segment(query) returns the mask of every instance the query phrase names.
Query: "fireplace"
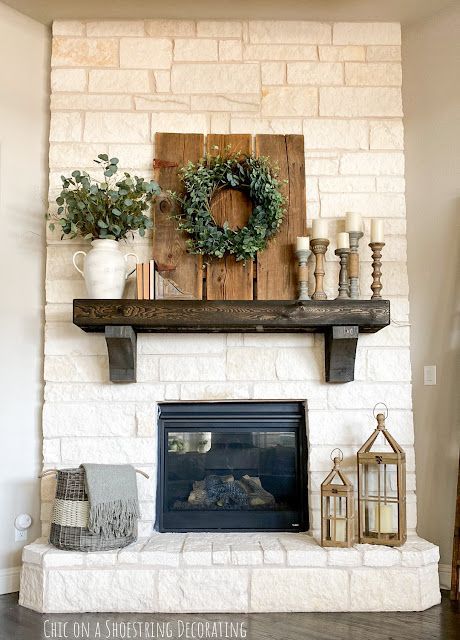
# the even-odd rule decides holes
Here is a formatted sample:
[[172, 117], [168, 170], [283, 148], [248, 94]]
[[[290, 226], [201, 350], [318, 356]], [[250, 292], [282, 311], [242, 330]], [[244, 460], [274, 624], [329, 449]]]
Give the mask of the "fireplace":
[[304, 531], [308, 529], [307, 458], [305, 407], [302, 402], [253, 402], [237, 403], [224, 402], [220, 403], [176, 403], [159, 405], [158, 427], [159, 439], [157, 514], [157, 527], [161, 532], [224, 531]]

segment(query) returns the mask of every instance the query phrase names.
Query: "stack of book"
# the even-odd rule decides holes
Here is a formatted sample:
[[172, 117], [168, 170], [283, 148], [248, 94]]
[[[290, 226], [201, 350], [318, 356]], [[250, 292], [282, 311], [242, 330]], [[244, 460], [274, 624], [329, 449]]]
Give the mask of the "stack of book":
[[146, 263], [138, 263], [136, 266], [136, 291], [138, 300], [152, 300], [156, 299], [158, 273], [155, 262], [153, 259]]

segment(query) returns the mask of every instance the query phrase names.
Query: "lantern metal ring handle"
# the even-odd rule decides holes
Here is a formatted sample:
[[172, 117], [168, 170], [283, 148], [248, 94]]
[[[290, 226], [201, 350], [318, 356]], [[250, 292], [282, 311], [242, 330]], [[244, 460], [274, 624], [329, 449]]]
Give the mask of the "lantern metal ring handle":
[[375, 419], [376, 417], [376, 408], [380, 405], [384, 407], [385, 409], [384, 417], [387, 418], [388, 416], [389, 411], [387, 405], [383, 402], [377, 402], [373, 409], [373, 415]]
[[[336, 457], [339, 458], [340, 462], [342, 462], [344, 457], [342, 450], [340, 448], [336, 448], [332, 450], [330, 455], [330, 459], [334, 462], [334, 461]], [[339, 452], [339, 455], [334, 455], [334, 452]]]

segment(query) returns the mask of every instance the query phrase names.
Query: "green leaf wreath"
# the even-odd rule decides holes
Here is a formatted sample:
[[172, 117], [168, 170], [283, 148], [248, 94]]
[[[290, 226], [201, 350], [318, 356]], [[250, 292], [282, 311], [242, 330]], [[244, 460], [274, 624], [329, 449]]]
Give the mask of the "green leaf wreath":
[[[281, 183], [278, 179], [277, 173], [270, 163], [269, 158], [237, 153], [229, 155], [207, 155], [197, 163], [190, 162], [179, 171], [184, 187], [184, 195], [171, 194], [181, 204], [182, 210], [177, 215], [178, 229], [187, 232], [190, 237], [187, 242], [187, 247], [190, 253], [199, 254], [221, 258], [227, 254], [234, 255], [237, 261], [254, 259], [256, 253], [265, 249], [268, 241], [278, 230], [283, 219], [285, 199], [281, 192]], [[234, 230], [230, 228], [226, 221], [222, 226], [217, 225], [212, 215], [211, 204], [218, 192], [230, 188], [246, 192], [253, 204], [253, 209], [245, 227]]]

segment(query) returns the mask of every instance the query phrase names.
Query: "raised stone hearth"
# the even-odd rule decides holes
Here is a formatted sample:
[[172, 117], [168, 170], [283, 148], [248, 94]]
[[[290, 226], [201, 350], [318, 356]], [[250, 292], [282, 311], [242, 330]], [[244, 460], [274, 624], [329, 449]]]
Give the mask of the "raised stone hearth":
[[359, 544], [349, 549], [322, 549], [311, 536], [304, 534], [221, 534], [191, 534], [168, 533], [153, 535], [119, 551], [96, 553], [67, 552], [54, 549], [43, 538], [24, 548], [20, 603], [39, 612], [172, 612], [176, 613], [199, 612], [366, 611], [391, 611], [424, 610], [440, 602], [438, 571], [439, 552], [436, 546], [413, 535], [401, 549]]

